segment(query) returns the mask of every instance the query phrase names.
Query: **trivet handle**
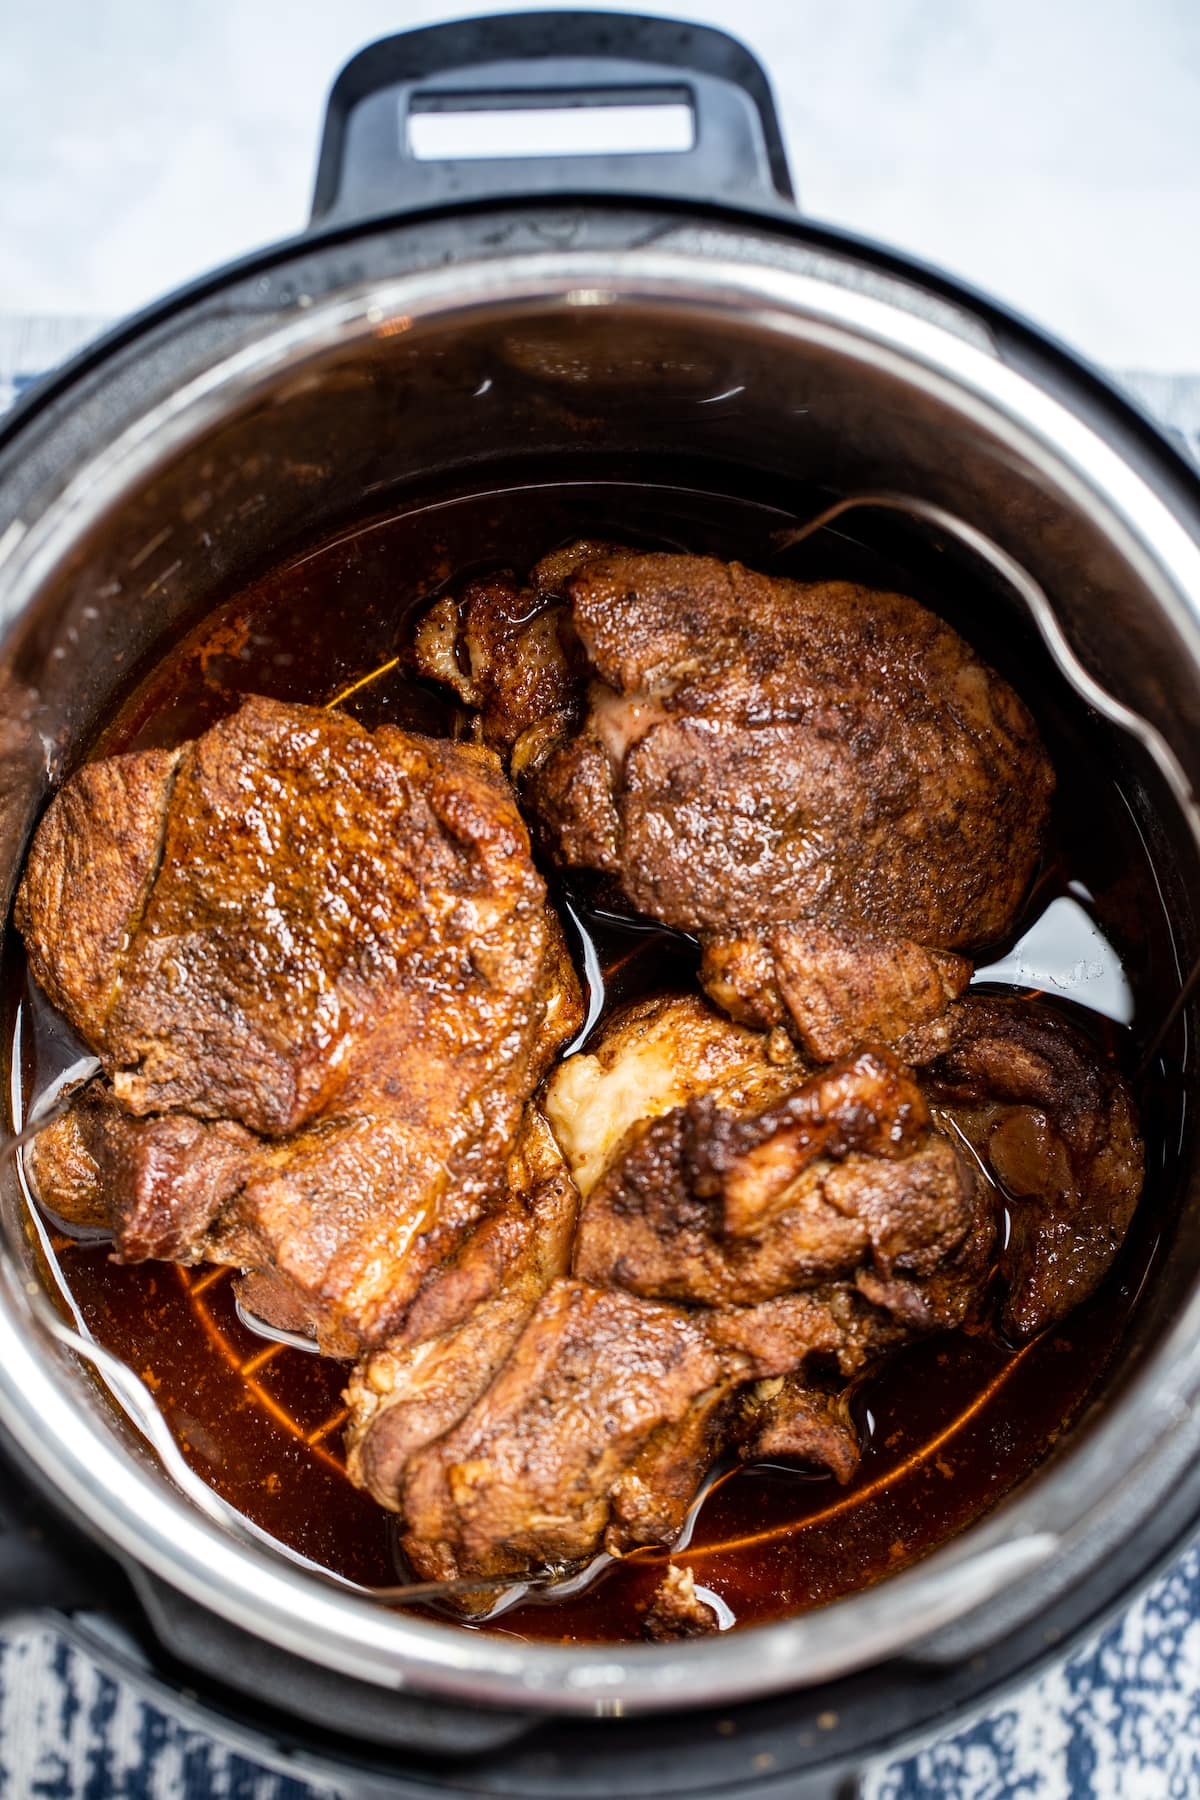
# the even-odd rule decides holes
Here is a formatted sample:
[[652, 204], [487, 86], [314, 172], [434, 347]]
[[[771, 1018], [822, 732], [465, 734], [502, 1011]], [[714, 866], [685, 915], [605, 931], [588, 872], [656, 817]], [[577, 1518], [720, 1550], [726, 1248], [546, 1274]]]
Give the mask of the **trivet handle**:
[[[341, 71], [329, 97], [311, 218], [322, 227], [384, 215], [510, 198], [633, 196], [725, 203], [760, 211], [793, 213], [794, 195], [774, 102], [764, 69], [746, 48], [724, 32], [687, 22], [614, 13], [536, 12], [472, 19], [398, 34], [361, 50]], [[475, 143], [447, 156], [418, 141], [424, 135], [438, 136], [452, 114]], [[573, 127], [589, 126], [591, 148], [562, 155], [549, 114], [555, 114], [566, 147]], [[553, 145], [545, 154], [525, 152], [509, 138], [517, 116], [536, 146]], [[650, 110], [658, 109], [656, 149], [645, 146]], [[480, 138], [480, 114], [494, 121], [494, 141]], [[636, 137], [643, 147], [622, 149], [623, 133]]]

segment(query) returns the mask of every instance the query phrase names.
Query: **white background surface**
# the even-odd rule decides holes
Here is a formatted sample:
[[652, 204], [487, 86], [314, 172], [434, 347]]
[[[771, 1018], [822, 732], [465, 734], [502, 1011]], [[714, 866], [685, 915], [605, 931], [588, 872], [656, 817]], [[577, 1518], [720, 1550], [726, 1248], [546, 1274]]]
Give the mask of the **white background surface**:
[[[740, 0], [652, 0], [647, 6], [733, 28], [765, 62], [776, 86], [796, 182], [808, 213], [878, 237], [940, 264], [1016, 305], [1100, 363], [1179, 372], [1200, 369], [1200, 0]], [[303, 226], [326, 91], [342, 62], [370, 39], [410, 25], [497, 6], [437, 0], [0, 0], [0, 310], [115, 316], [209, 267]]]

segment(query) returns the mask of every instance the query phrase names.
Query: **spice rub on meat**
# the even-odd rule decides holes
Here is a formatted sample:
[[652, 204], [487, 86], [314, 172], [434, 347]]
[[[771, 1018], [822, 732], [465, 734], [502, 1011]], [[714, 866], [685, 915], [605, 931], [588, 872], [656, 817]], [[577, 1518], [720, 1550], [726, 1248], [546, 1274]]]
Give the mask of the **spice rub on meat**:
[[1001, 1323], [1011, 1338], [1027, 1338], [1061, 1319], [1096, 1288], [1124, 1239], [1141, 1195], [1145, 1170], [1145, 1148], [1132, 1098], [1122, 1076], [1066, 1020], [1018, 1001], [971, 996], [951, 1009], [948, 1033], [930, 1034], [935, 1053], [922, 1073], [922, 1082], [933, 1103], [986, 1163], [1005, 1193], [1010, 1229], [999, 1261], [1006, 1289]]
[[135, 753], [84, 766], [66, 785], [38, 830], [18, 899], [17, 917], [37, 979], [103, 1062], [104, 1078], [32, 1146], [31, 1172], [47, 1205], [78, 1217], [89, 1205], [111, 1219], [118, 1255], [225, 1261], [260, 1273], [255, 1302], [306, 1318], [326, 1349], [346, 1355], [384, 1339], [400, 1324], [421, 1285], [496, 1197], [528, 1097], [581, 1016], [577, 982], [509, 786], [490, 752], [381, 727], [373, 735], [339, 713], [254, 699], [179, 751]]
[[[847, 1385], [880, 1355], [933, 1330], [953, 1328], [984, 1313], [998, 1255], [1009, 1329], [1034, 1331], [1093, 1291], [1120, 1244], [1141, 1182], [1140, 1146], [1125, 1084], [1072, 1030], [1024, 1003], [962, 1002], [952, 1011], [949, 1043], [919, 1075], [880, 1050], [814, 1072], [789, 1048], [728, 1021], [690, 995], [639, 1003], [610, 1021], [592, 1052], [569, 1059], [551, 1078], [543, 1103], [583, 1196], [571, 1276], [551, 1282], [496, 1375], [452, 1430], [414, 1455], [394, 1489], [410, 1563], [425, 1577], [516, 1576], [534, 1564], [578, 1564], [594, 1554], [675, 1542], [706, 1470], [720, 1454], [800, 1461], [848, 1482], [860, 1456]], [[1001, 1189], [1017, 1217], [1008, 1244], [1000, 1248]]]
[[[1014, 918], [1039, 854], [1054, 777], [1032, 719], [1019, 699], [943, 621], [909, 598], [837, 582], [796, 583], [699, 556], [596, 552], [586, 543], [561, 554], [566, 602], [539, 615], [574, 655], [557, 664], [553, 703], [521, 727], [539, 754], [526, 762], [528, 799], [550, 853], [563, 868], [597, 870], [617, 883], [632, 908], [701, 939], [703, 984], [720, 1005], [747, 1024], [788, 1026], [812, 1057], [832, 1061], [867, 1043], [898, 1044], [908, 1029], [938, 1017], [970, 977], [963, 951], [1002, 936]], [[473, 690], [485, 739], [497, 742], [498, 712], [482, 674]], [[479, 669], [490, 666], [485, 646], [466, 629]]]
[[569, 1270], [578, 1209], [578, 1194], [553, 1136], [536, 1106], [530, 1106], [506, 1171], [507, 1190], [501, 1203], [471, 1231], [450, 1260], [428, 1277], [398, 1334], [356, 1366], [347, 1393], [351, 1420], [346, 1443], [350, 1476], [385, 1506], [393, 1507], [411, 1456], [455, 1425], [494, 1379], [548, 1285]]
[[[960, 1323], [980, 1301], [990, 1270], [995, 1223], [991, 1192], [949, 1140], [932, 1131], [927, 1106], [912, 1077], [885, 1051], [865, 1055], [840, 1069], [811, 1072], [792, 1048], [733, 1024], [692, 996], [636, 1004], [611, 1022], [593, 1053], [568, 1059], [550, 1080], [543, 1104], [584, 1197], [570, 1274], [550, 1283], [492, 1380], [448, 1433], [415, 1451], [389, 1499], [402, 1515], [408, 1560], [424, 1577], [515, 1576], [535, 1564], [579, 1563], [595, 1554], [675, 1541], [706, 1471], [723, 1451], [793, 1456], [848, 1478], [858, 1454], [842, 1391], [877, 1355], [923, 1332]], [[644, 1166], [646, 1133], [684, 1126], [689, 1150], [669, 1168]]]

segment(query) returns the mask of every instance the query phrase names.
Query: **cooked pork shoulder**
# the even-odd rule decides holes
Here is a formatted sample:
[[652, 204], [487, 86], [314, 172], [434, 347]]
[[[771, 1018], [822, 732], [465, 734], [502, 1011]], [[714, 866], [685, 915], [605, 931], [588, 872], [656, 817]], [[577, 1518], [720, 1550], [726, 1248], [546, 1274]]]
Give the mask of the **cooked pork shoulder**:
[[844, 1486], [858, 1469], [861, 1452], [859, 1437], [845, 1392], [830, 1391], [800, 1374], [764, 1380], [748, 1390], [741, 1404], [739, 1454], [746, 1461], [771, 1461], [783, 1458], [828, 1471]]
[[404, 1518], [406, 1553], [422, 1576], [518, 1575], [536, 1563], [579, 1563], [595, 1553], [675, 1541], [706, 1470], [724, 1450], [800, 1457], [846, 1476], [858, 1454], [840, 1388], [883, 1352], [923, 1331], [959, 1324], [979, 1302], [990, 1272], [996, 1216], [990, 1189], [932, 1121], [913, 1077], [886, 1052], [865, 1053], [846, 1067], [812, 1073], [789, 1046], [737, 1026], [692, 997], [641, 1002], [610, 1023], [593, 1054], [570, 1059], [553, 1076], [543, 1101], [584, 1197], [570, 1278], [551, 1283], [492, 1381], [449, 1433], [415, 1453], [388, 1491]]
[[730, 1448], [749, 1459], [788, 1457], [850, 1480], [860, 1452], [845, 1385], [881, 1354], [925, 1332], [958, 1326], [979, 1313], [995, 1263], [1001, 1182], [1014, 1220], [1000, 1259], [1008, 1284], [1005, 1318], [1011, 1331], [1036, 1330], [1092, 1291], [1123, 1237], [1141, 1182], [1141, 1149], [1126, 1088], [1077, 1033], [1025, 1002], [960, 1001], [927, 1036], [920, 1080], [881, 1050], [814, 1074], [796, 1055], [683, 997], [643, 1002], [611, 1021], [592, 1054], [573, 1057], [551, 1078], [544, 1104], [584, 1196], [571, 1277], [551, 1284], [493, 1382], [451, 1432], [414, 1456], [396, 1489], [409, 1559], [422, 1575], [518, 1574], [536, 1563], [579, 1563], [596, 1552], [674, 1542], [708, 1467]]
[[1002, 1323], [1013, 1337], [1026, 1338], [1060, 1319], [1095, 1289], [1124, 1239], [1143, 1187], [1145, 1154], [1134, 1105], [1126, 1083], [1077, 1030], [1058, 1017], [1019, 1001], [972, 997], [950, 1009], [948, 1037], [921, 1076], [927, 1092], [990, 1169], [1003, 1188], [1009, 1216], [1009, 1237], [999, 1259], [1007, 1290]]
[[385, 1340], [399, 1326], [421, 1285], [504, 1187], [504, 1169], [529, 1095], [580, 1017], [578, 986], [510, 791], [491, 753], [383, 727], [372, 735], [341, 714], [253, 698], [191, 745], [88, 764], [65, 787], [38, 830], [16, 908], [35, 976], [102, 1060], [107, 1081], [87, 1093], [71, 1120], [38, 1139], [30, 1163], [35, 1181], [50, 1206], [84, 1208], [88, 1160], [95, 1169], [95, 1206], [111, 1216], [118, 1256], [221, 1260], [269, 1273], [292, 1313], [302, 1302], [325, 1348], [343, 1353]]
[[679, 1533], [702, 1476], [736, 1425], [737, 1397], [744, 1384], [790, 1371], [815, 1356], [836, 1363], [849, 1375], [905, 1334], [845, 1284], [789, 1296], [761, 1307], [691, 1308], [656, 1302], [574, 1278], [552, 1282], [494, 1380], [456, 1427], [412, 1457], [399, 1492], [407, 1559], [423, 1578], [448, 1579], [464, 1575], [518, 1576], [535, 1566], [578, 1564], [604, 1548], [617, 1555], [644, 1544], [670, 1544]]
[[519, 1142], [508, 1162], [508, 1197], [471, 1232], [450, 1261], [428, 1278], [397, 1335], [356, 1367], [347, 1392], [351, 1421], [347, 1436], [348, 1472], [384, 1506], [396, 1509], [404, 1472], [412, 1455], [458, 1422], [488, 1386], [509, 1353], [549, 1283], [569, 1270], [579, 1197], [552, 1136], [537, 1109], [530, 1106]]
[[[754, 1120], [737, 1121], [708, 1102], [701, 1102], [636, 1130], [584, 1208], [575, 1251], [575, 1270], [590, 1279], [617, 1283], [642, 1295], [690, 1302], [748, 1304], [777, 1297], [816, 1279], [854, 1274], [860, 1265], [921, 1273], [962, 1240], [973, 1217], [974, 1180], [950, 1141], [937, 1132], [919, 1131], [902, 1160], [851, 1151], [811, 1157], [799, 1148], [787, 1102]], [[769, 1186], [780, 1186], [779, 1209], [745, 1232], [733, 1233], [721, 1221], [724, 1184], [761, 1181], [763, 1164], [769, 1164]]]
[[502, 755], [514, 778], [528, 774], [581, 713], [585, 677], [580, 650], [563, 597], [565, 584], [585, 560], [611, 552], [615, 546], [585, 540], [546, 556], [532, 571], [528, 586], [507, 571], [468, 582], [460, 595], [443, 595], [434, 602], [418, 625], [413, 648], [414, 665], [423, 675], [446, 686], [474, 713], [481, 741]]
[[720, 1627], [716, 1611], [697, 1595], [692, 1570], [670, 1564], [646, 1609], [643, 1619], [642, 1635], [652, 1642], [666, 1642], [712, 1633]]
[[702, 938], [704, 982], [717, 1000], [749, 1024], [788, 1024], [812, 1056], [833, 1060], [866, 1043], [896, 1042], [907, 1029], [937, 1016], [968, 981], [969, 965], [953, 952], [1002, 936], [1015, 915], [1038, 856], [1054, 778], [1032, 720], [1016, 696], [945, 623], [910, 599], [838, 583], [798, 584], [697, 556], [623, 554], [584, 560], [567, 582], [570, 618], [590, 675], [585, 718], [538, 765], [528, 793], [551, 854], [562, 867], [598, 870], [616, 882], [634, 909]]
[[406, 1555], [422, 1577], [521, 1574], [532, 1566], [579, 1563], [598, 1550], [610, 1521], [612, 1492], [658, 1432], [680, 1428], [697, 1402], [730, 1389], [730, 1378], [701, 1321], [684, 1311], [570, 1279], [552, 1283], [494, 1382], [450, 1434], [416, 1454], [409, 1466], [403, 1494]]
[[552, 1076], [544, 1102], [585, 1200], [573, 1257], [576, 1274], [652, 1298], [744, 1306], [868, 1266], [882, 1276], [929, 1273], [962, 1243], [975, 1221], [975, 1181], [971, 1169], [947, 1137], [931, 1129], [928, 1107], [912, 1076], [886, 1051], [867, 1052], [834, 1069], [812, 1073], [793, 1055], [774, 1061], [770, 1039], [732, 1024], [693, 998], [678, 997], [643, 1003], [612, 1022], [593, 1053], [568, 1059]]

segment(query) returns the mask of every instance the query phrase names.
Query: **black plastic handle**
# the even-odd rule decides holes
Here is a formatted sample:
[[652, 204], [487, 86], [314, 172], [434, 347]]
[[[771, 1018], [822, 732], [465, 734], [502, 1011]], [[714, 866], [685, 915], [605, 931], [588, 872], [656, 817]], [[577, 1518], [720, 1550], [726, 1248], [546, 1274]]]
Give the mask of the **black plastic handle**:
[[[614, 13], [542, 12], [499, 15], [406, 32], [375, 43], [354, 56], [337, 78], [327, 107], [311, 219], [322, 226], [496, 197], [568, 194], [675, 196], [792, 212], [794, 195], [773, 97], [763, 68], [745, 47], [721, 31], [685, 22]], [[678, 151], [420, 160], [411, 151], [409, 121], [416, 112], [463, 110], [501, 112], [527, 107], [649, 104], [682, 98], [691, 108], [694, 126], [692, 148]]]

